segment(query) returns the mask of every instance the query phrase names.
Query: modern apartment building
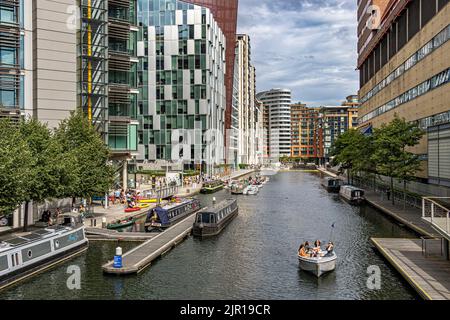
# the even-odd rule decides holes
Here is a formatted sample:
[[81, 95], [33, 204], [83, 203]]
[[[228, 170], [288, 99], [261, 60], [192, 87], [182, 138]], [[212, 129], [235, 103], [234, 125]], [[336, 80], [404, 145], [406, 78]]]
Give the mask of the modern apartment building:
[[138, 98], [139, 140], [139, 154], [137, 158], [142, 166], [160, 164], [166, 168], [172, 165], [172, 161], [184, 160], [182, 168], [193, 168], [201, 164], [204, 172], [213, 173], [215, 166], [222, 162], [224, 158], [225, 110], [225, 51], [225, 38], [210, 9], [182, 1], [171, 0], [159, 1], [139, 1], [139, 14], [138, 54], [139, 58], [138, 79], [139, 94]]
[[306, 104], [299, 103], [291, 105], [291, 157], [298, 158], [307, 159], [313, 162], [317, 160], [321, 157], [322, 143], [322, 132], [320, 124], [321, 119], [319, 117], [320, 108], [310, 108], [306, 106]]
[[[225, 94], [226, 99], [225, 122], [225, 129], [227, 130], [231, 128], [231, 122], [233, 91], [233, 78], [235, 55], [235, 45], [237, 25], [238, 9], [238, 4], [239, 0], [184, 0], [185, 2], [195, 4], [209, 9], [224, 35], [225, 41], [224, 45], [226, 49], [225, 52], [226, 67], [225, 78], [225, 85], [226, 89]], [[229, 139], [225, 139], [225, 144], [227, 148], [229, 144]]]
[[378, 12], [377, 24], [370, 23], [366, 25], [366, 21], [375, 20], [366, 9], [377, 1], [358, 1], [358, 33], [359, 37], [358, 50], [358, 68], [360, 72], [360, 92], [361, 106], [359, 110], [359, 125], [364, 130], [390, 122], [395, 114], [409, 121], [418, 123], [427, 133], [419, 145], [410, 150], [421, 156], [423, 163], [422, 170], [416, 175], [422, 182], [443, 186], [450, 186], [450, 92], [449, 88], [450, 72], [450, 5], [448, 0], [415, 0], [405, 1], [395, 0], [385, 1]]
[[320, 151], [325, 162], [329, 161], [331, 148], [339, 136], [349, 130], [349, 129], [358, 127], [358, 108], [348, 101], [348, 100], [340, 106], [327, 106], [321, 107], [319, 112], [321, 131], [322, 129], [322, 141], [323, 151]]
[[256, 97], [256, 72], [255, 68], [251, 63], [251, 49], [250, 36], [241, 34], [237, 35], [236, 46], [236, 58], [235, 67], [237, 79], [237, 119], [238, 157], [239, 155], [238, 163], [254, 165], [259, 163], [257, 153], [259, 148], [257, 136], [258, 124], [258, 112], [261, 111], [257, 108]]
[[291, 152], [291, 90], [287, 89], [272, 89], [268, 91], [257, 93], [257, 99], [263, 103], [264, 107], [264, 112], [263, 112], [265, 119], [263, 120], [265, 127], [264, 141], [266, 153], [266, 161], [271, 162], [279, 162], [279, 158], [283, 156], [290, 156]]

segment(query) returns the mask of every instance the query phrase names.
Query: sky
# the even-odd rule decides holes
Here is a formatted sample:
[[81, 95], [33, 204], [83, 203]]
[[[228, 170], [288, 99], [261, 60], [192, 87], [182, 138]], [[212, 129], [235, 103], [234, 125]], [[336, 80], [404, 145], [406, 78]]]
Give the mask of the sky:
[[356, 0], [239, 0], [238, 32], [248, 34], [251, 39], [252, 54], [251, 58], [257, 73], [257, 92], [275, 88], [284, 88], [291, 89], [293, 102], [303, 102], [312, 107], [326, 105], [340, 105], [348, 95], [356, 94], [359, 86], [359, 76], [356, 70], [357, 52], [356, 47], [357, 43]]

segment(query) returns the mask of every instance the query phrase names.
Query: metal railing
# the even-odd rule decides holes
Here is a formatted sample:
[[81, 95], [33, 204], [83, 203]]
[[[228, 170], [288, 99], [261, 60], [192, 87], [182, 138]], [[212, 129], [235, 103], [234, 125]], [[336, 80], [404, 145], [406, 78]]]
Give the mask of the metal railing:
[[432, 224], [436, 228], [444, 232], [448, 235], [450, 235], [450, 209], [443, 204], [443, 202], [449, 202], [450, 198], [446, 197], [422, 197], [422, 218]]

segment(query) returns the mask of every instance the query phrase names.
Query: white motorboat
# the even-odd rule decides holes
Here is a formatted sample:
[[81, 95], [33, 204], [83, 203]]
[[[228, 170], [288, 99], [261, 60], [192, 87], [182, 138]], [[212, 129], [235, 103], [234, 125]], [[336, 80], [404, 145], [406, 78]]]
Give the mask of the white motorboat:
[[259, 191], [259, 190], [258, 186], [254, 185], [251, 185], [247, 187], [245, 191], [244, 189], [244, 194], [247, 195], [256, 195]]
[[335, 270], [336, 266], [337, 255], [334, 251], [332, 254], [327, 256], [311, 257], [303, 257], [299, 255], [298, 256], [300, 267], [302, 270], [310, 272], [319, 277], [325, 273]]

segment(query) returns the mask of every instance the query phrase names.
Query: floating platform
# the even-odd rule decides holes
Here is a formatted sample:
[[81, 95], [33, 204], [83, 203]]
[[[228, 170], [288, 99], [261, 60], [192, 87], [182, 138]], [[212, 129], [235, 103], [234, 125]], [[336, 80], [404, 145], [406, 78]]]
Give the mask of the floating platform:
[[427, 300], [450, 300], [450, 261], [444, 259], [438, 256], [432, 256], [426, 255], [423, 249], [423, 243], [421, 239], [390, 239], [372, 238], [371, 241], [379, 251], [390, 263], [410, 284], [418, 293], [421, 297]]
[[146, 241], [155, 237], [157, 235], [153, 233], [139, 232], [120, 232], [116, 230], [105, 229], [93, 228], [86, 228], [86, 235], [89, 240], [98, 240], [102, 241], [107, 240], [132, 241]]
[[152, 263], [156, 259], [163, 255], [180, 243], [191, 234], [195, 218], [195, 214], [186, 218], [180, 222], [133, 249], [125, 253], [122, 257], [122, 268], [113, 268], [113, 261], [107, 262], [102, 268], [105, 273], [110, 274], [123, 275], [139, 273]]

